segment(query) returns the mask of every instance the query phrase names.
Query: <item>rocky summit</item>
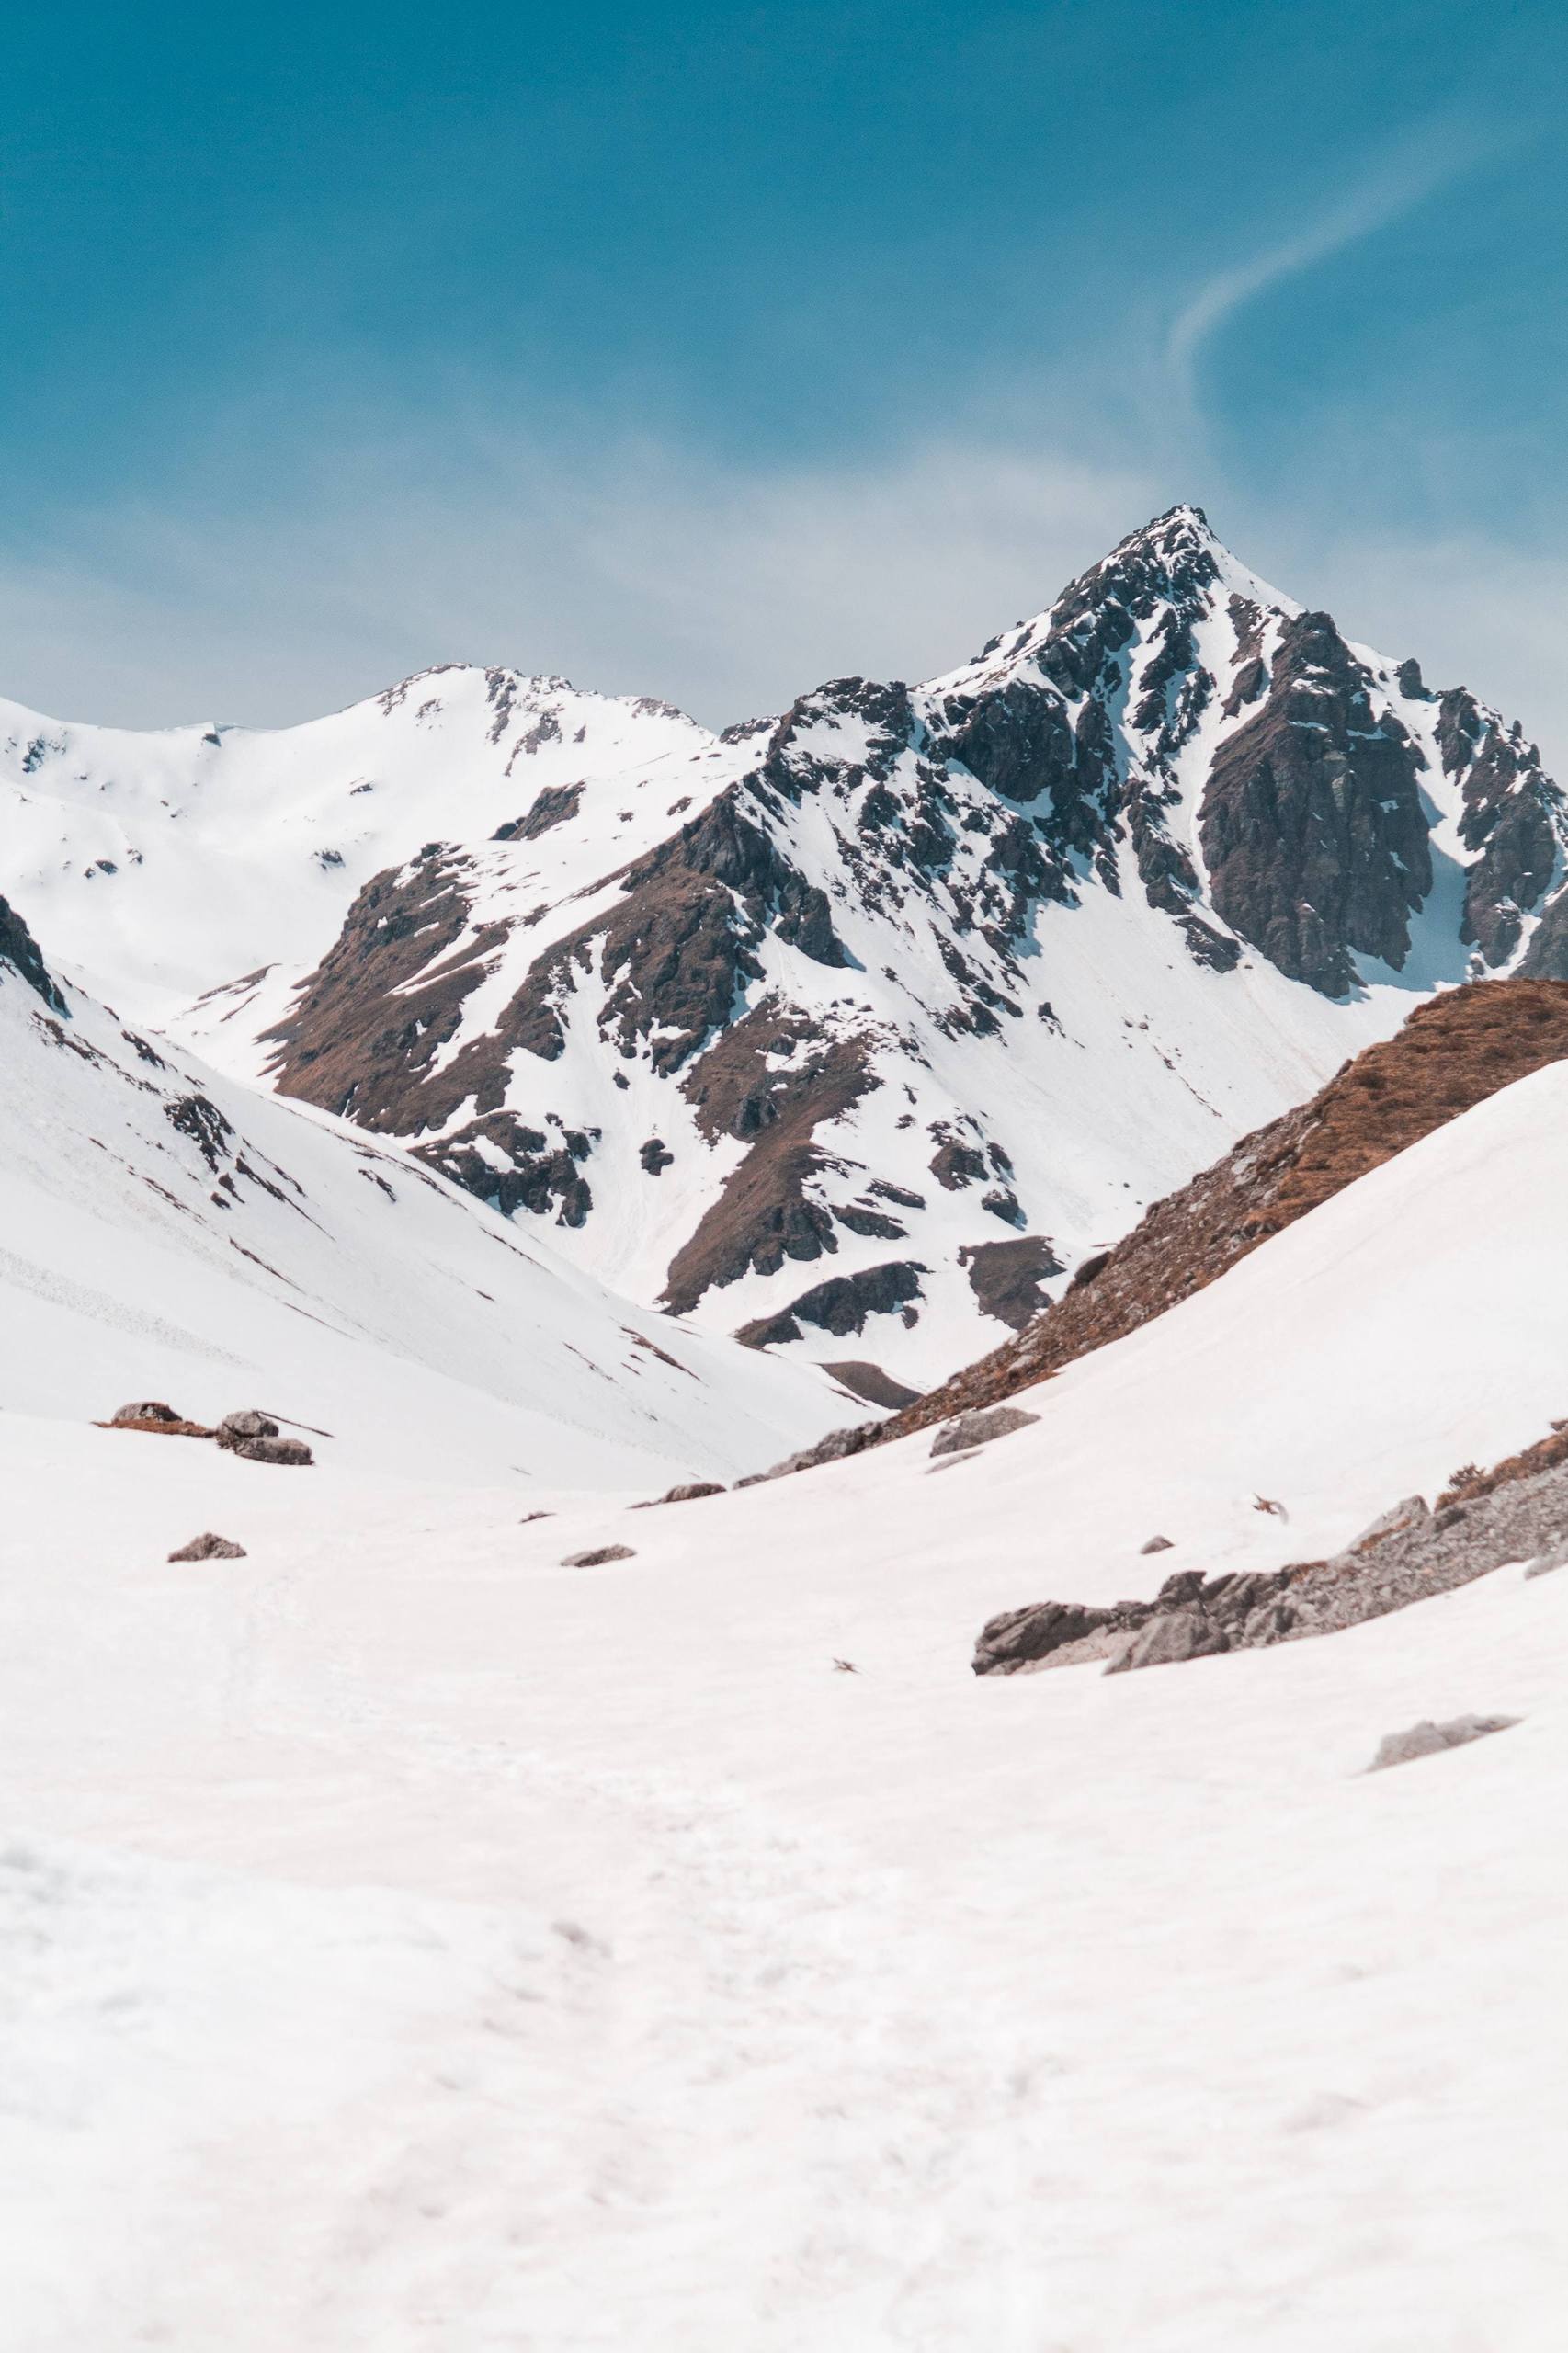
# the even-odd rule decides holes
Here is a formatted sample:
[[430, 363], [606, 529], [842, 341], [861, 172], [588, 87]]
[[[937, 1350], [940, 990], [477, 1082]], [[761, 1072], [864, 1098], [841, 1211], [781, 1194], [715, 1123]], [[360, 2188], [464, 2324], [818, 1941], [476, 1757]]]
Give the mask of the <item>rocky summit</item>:
[[1, 886], [116, 999], [210, 1058], [389, 1138], [644, 1304], [777, 1353], [856, 1367], [864, 1396], [924, 1391], [1031, 1320], [1159, 1199], [1322, 1086], [1346, 1057], [1394, 1031], [1417, 998], [1469, 976], [1568, 976], [1565, 803], [1520, 728], [1460, 688], [1430, 689], [1415, 660], [1383, 658], [1262, 583], [1221, 546], [1199, 509], [1180, 506], [1131, 535], [1041, 612], [923, 686], [839, 677], [772, 715], [711, 734], [662, 702], [582, 694], [562, 680], [458, 667], [428, 673], [329, 721], [270, 735], [214, 727], [144, 739], [0, 710]]

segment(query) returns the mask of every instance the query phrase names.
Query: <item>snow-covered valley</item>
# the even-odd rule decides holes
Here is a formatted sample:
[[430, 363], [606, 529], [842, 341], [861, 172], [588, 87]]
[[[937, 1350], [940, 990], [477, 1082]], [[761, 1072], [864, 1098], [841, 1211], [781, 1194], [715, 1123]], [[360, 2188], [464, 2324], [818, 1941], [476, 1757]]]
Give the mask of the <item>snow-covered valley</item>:
[[[1562, 2328], [1568, 2056], [1557, 1983], [1568, 1904], [1558, 1824], [1568, 1730], [1568, 1569], [1528, 1579], [1520, 1563], [1346, 1633], [1135, 1675], [970, 1676], [969, 1647], [991, 1611], [1060, 1591], [1092, 1599], [1150, 1592], [1173, 1567], [1256, 1568], [1333, 1552], [1393, 1499], [1539, 1438], [1562, 1395], [1568, 1070], [1521, 1080], [1328, 1201], [1167, 1315], [1027, 1392], [1039, 1421], [975, 1452], [932, 1460], [928, 1433], [781, 1483], [641, 1513], [612, 1495], [519, 1496], [446, 1456], [439, 1425], [418, 1463], [326, 1458], [307, 1474], [14, 1409], [0, 1415], [5, 1513], [4, 2177], [6, 2341], [38, 2353], [157, 2343], [181, 2353], [608, 2348], [995, 2347], [1011, 2352], [1548, 2353]], [[1503, 1735], [1381, 1774], [1364, 1770], [1390, 1730], [1470, 1710], [1518, 1719]], [[165, 1552], [202, 1527], [242, 1540], [244, 1560], [165, 1566]], [[631, 1556], [577, 1569], [564, 1556], [616, 1541]]]

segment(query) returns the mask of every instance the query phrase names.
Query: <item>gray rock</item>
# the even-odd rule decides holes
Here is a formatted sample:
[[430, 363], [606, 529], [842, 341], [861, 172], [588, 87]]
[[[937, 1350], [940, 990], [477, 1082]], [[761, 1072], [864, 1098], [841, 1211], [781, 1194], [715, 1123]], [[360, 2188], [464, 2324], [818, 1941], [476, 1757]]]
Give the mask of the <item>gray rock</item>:
[[1525, 1567], [1524, 1575], [1527, 1580], [1534, 1579], [1549, 1574], [1568, 1563], [1568, 1546], [1558, 1545], [1549, 1550]]
[[246, 1460], [267, 1464], [308, 1468], [313, 1464], [312, 1449], [302, 1441], [280, 1437], [259, 1437], [230, 1440], [227, 1449]]
[[1164, 1611], [1151, 1619], [1107, 1665], [1105, 1672], [1110, 1674], [1181, 1662], [1231, 1649], [1231, 1634], [1199, 1608], [1190, 1608]]
[[217, 1434], [221, 1446], [235, 1439], [249, 1439], [260, 1438], [275, 1438], [278, 1436], [278, 1424], [256, 1409], [244, 1409], [225, 1415], [218, 1424]]
[[563, 1558], [560, 1565], [571, 1567], [591, 1567], [635, 1557], [635, 1549], [619, 1543], [607, 1546], [587, 1549]]
[[179, 1423], [184, 1417], [165, 1403], [154, 1401], [131, 1403], [119, 1408], [112, 1417], [113, 1426], [147, 1422], [169, 1424]]
[[301, 1467], [313, 1465], [313, 1452], [304, 1441], [280, 1437], [278, 1423], [256, 1409], [246, 1409], [225, 1415], [214, 1433], [218, 1446], [244, 1459], [266, 1463]]
[[933, 1458], [948, 1454], [965, 1451], [1039, 1422], [1039, 1414], [1005, 1404], [965, 1413], [941, 1427], [934, 1440], [930, 1451]]
[[986, 1622], [978, 1640], [971, 1665], [975, 1675], [1011, 1674], [1114, 1622], [1115, 1613], [1085, 1606], [1048, 1602], [1002, 1612]]
[[748, 1474], [735, 1482], [736, 1490], [749, 1487], [858, 1454], [872, 1443], [881, 1425], [875, 1422], [833, 1430], [812, 1447], [798, 1452], [762, 1472]]
[[1467, 1714], [1441, 1722], [1425, 1719], [1407, 1730], [1384, 1736], [1368, 1770], [1374, 1771], [1425, 1757], [1515, 1726], [1522, 1720], [1511, 1716]]
[[1158, 1609], [1170, 1609], [1195, 1601], [1203, 1591], [1205, 1584], [1204, 1573], [1199, 1568], [1171, 1574], [1159, 1588], [1154, 1606]]
[[665, 1504], [672, 1504], [705, 1498], [726, 1492], [722, 1483], [698, 1481], [675, 1485], [658, 1501]]
[[1162, 1534], [1157, 1534], [1140, 1547], [1140, 1555], [1151, 1555], [1173, 1548], [1173, 1541]]
[[218, 1559], [238, 1559], [247, 1557], [245, 1548], [232, 1540], [210, 1531], [199, 1536], [167, 1556], [169, 1563], [182, 1563]]

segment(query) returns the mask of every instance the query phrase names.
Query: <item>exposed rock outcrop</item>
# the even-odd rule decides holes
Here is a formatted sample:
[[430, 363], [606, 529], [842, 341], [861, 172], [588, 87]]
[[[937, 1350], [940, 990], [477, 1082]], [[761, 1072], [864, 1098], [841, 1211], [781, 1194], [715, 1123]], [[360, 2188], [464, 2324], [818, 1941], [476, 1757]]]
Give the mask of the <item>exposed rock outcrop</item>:
[[1105, 1608], [1048, 1600], [999, 1613], [983, 1627], [971, 1662], [975, 1675], [1007, 1674], [1102, 1659], [1110, 1673], [1332, 1633], [1418, 1603], [1513, 1563], [1551, 1562], [1568, 1555], [1568, 1421], [1542, 1440], [1483, 1473], [1467, 1465], [1430, 1510], [1421, 1497], [1408, 1497], [1381, 1515], [1350, 1545], [1329, 1560], [1290, 1564], [1272, 1571], [1205, 1576], [1201, 1570], [1177, 1571], [1151, 1600], [1128, 1600]]
[[0, 968], [8, 968], [33, 990], [53, 1015], [65, 1016], [68, 1010], [63, 996], [48, 970], [36, 940], [20, 915], [4, 897], [0, 897]]
[[1424, 758], [1400, 721], [1373, 713], [1368, 677], [1326, 614], [1307, 612], [1287, 620], [1280, 632], [1267, 699], [1254, 718], [1218, 750], [1202, 802], [1199, 831], [1214, 909], [1282, 971], [1331, 996], [1346, 995], [1355, 978], [1350, 951], [1359, 951], [1402, 969], [1410, 949], [1409, 920], [1432, 888], [1432, 866], [1419, 783]]

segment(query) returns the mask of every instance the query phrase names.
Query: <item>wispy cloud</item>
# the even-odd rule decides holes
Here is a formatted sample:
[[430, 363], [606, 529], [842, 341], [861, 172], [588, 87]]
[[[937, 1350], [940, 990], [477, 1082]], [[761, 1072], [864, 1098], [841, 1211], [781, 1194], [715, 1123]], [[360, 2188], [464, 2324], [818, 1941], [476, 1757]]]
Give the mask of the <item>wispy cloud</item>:
[[1211, 276], [1187, 300], [1169, 327], [1165, 348], [1165, 375], [1189, 419], [1196, 420], [1200, 409], [1199, 363], [1208, 347], [1247, 306], [1275, 288], [1346, 252], [1500, 152], [1517, 137], [1444, 120], [1409, 139], [1317, 210], [1293, 233]]

